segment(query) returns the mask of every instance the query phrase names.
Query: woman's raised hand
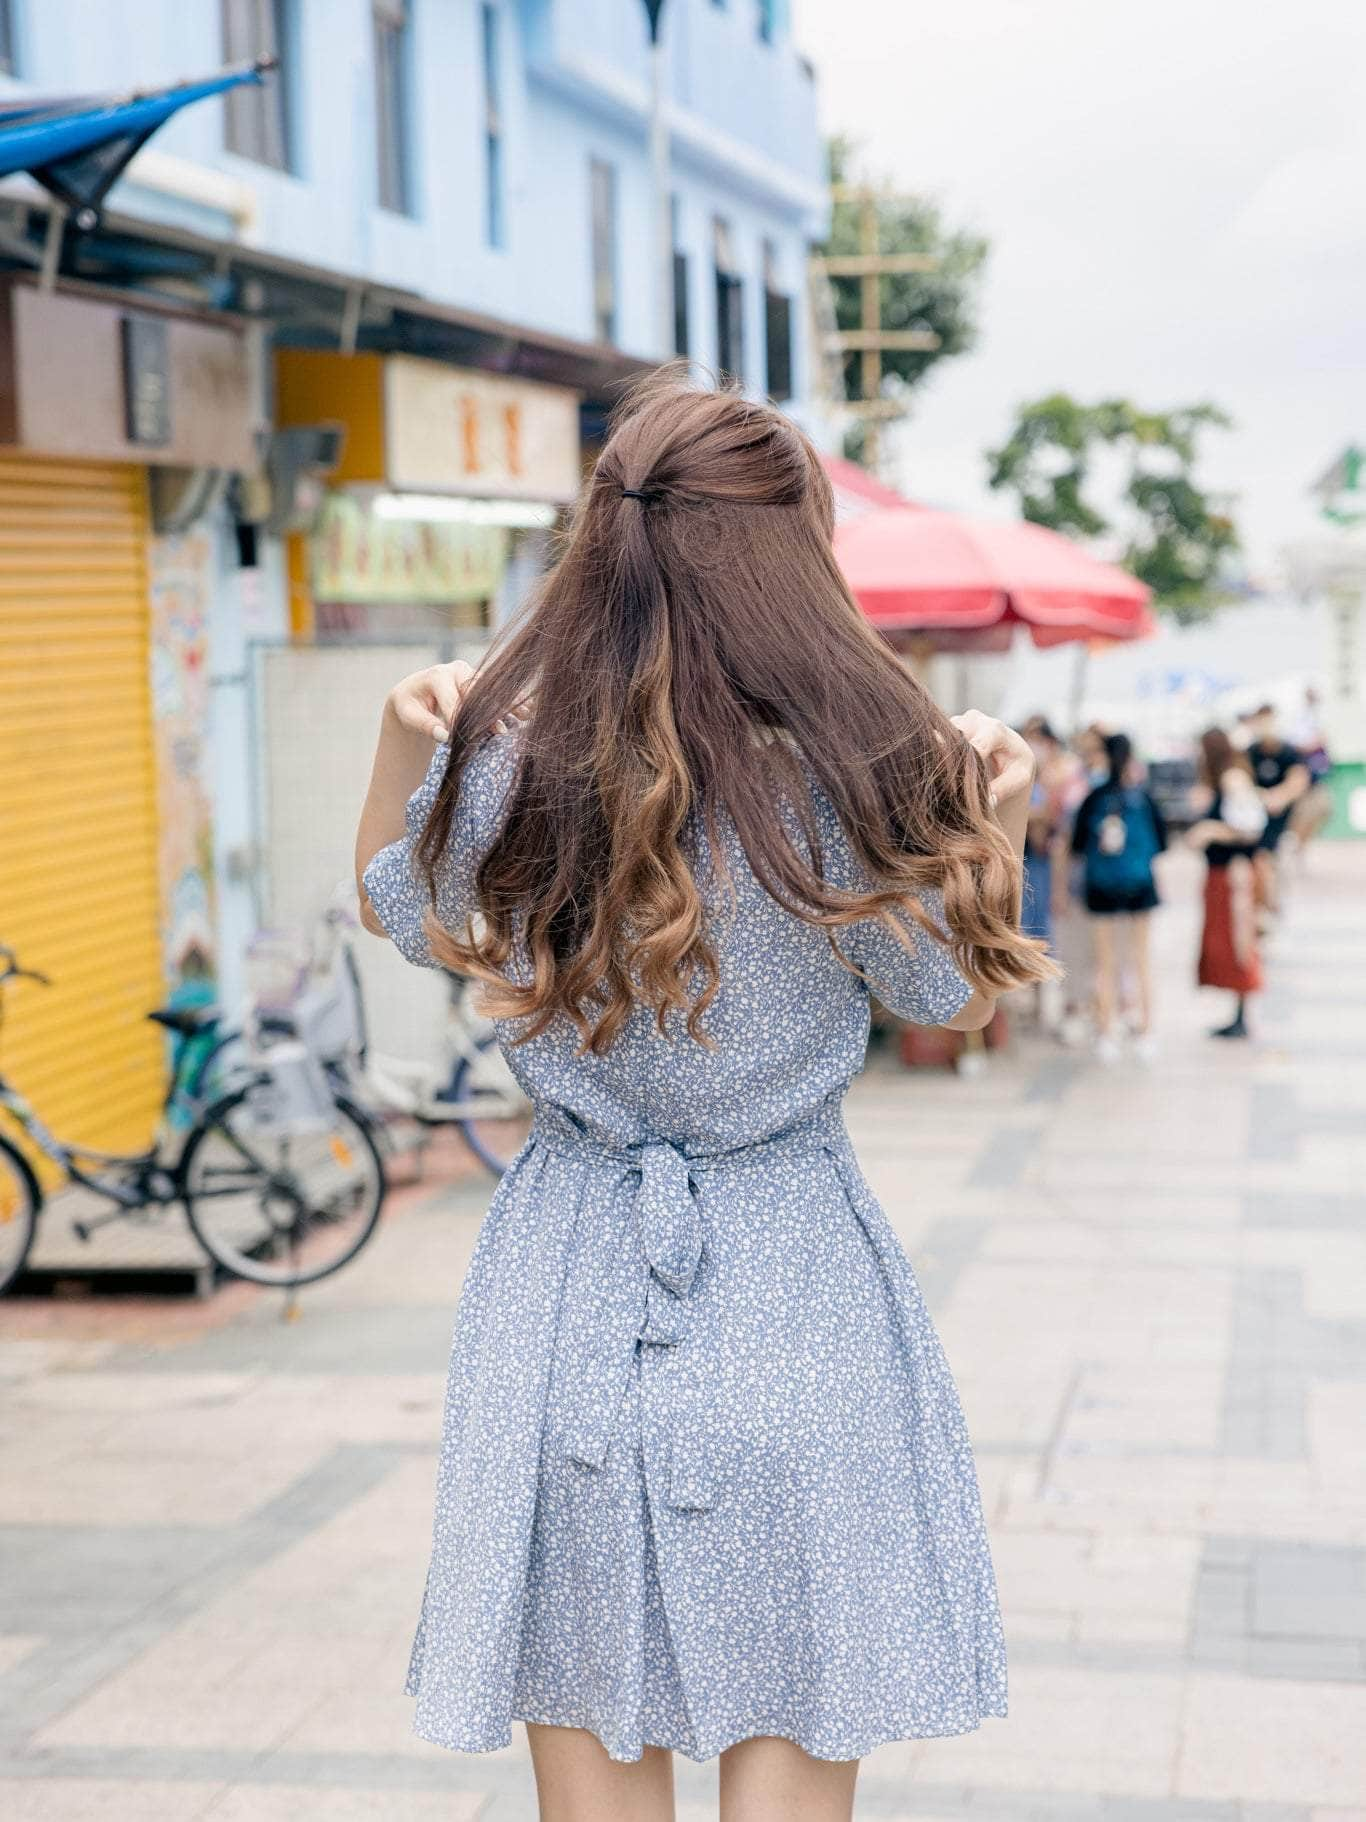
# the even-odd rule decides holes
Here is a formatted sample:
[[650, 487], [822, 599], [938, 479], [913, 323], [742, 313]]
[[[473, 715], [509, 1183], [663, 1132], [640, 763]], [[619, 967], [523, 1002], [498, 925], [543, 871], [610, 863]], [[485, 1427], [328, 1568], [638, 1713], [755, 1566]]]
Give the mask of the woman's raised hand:
[[999, 809], [1028, 796], [1033, 787], [1037, 766], [1033, 750], [1021, 735], [1001, 722], [976, 710], [970, 710], [949, 719], [984, 761], [987, 768], [993, 804]]
[[400, 725], [411, 732], [427, 736], [440, 745], [448, 741], [461, 699], [474, 675], [474, 668], [462, 659], [435, 665], [409, 675], [391, 690], [387, 704]]

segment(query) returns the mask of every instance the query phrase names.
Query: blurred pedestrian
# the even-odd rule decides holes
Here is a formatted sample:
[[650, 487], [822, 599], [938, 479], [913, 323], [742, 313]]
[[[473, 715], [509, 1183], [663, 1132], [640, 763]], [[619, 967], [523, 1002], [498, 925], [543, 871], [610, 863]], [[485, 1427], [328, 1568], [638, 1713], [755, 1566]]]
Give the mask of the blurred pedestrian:
[[1154, 869], [1155, 857], [1168, 847], [1165, 820], [1151, 795], [1133, 780], [1133, 747], [1127, 735], [1116, 733], [1106, 739], [1107, 776], [1081, 803], [1073, 829], [1072, 851], [1083, 859], [1084, 902], [1090, 919], [1094, 972], [1096, 1056], [1105, 1063], [1116, 1061], [1120, 1051], [1116, 1026], [1123, 974], [1133, 975], [1136, 1002], [1133, 1011], [1136, 1055], [1147, 1062], [1153, 1054], [1151, 981], [1148, 918], [1159, 902]]
[[1227, 1040], [1247, 1037], [1246, 1001], [1263, 986], [1257, 935], [1253, 860], [1268, 819], [1247, 758], [1220, 727], [1208, 729], [1200, 738], [1199, 775], [1194, 806], [1198, 817], [1186, 839], [1204, 853], [1207, 869], [1204, 895], [1204, 917], [1198, 968], [1198, 984], [1227, 990], [1237, 995], [1233, 1020], [1210, 1034]]
[[1303, 753], [1284, 739], [1278, 728], [1276, 709], [1270, 702], [1262, 704], [1251, 717], [1252, 740], [1246, 753], [1268, 817], [1254, 860], [1258, 902], [1267, 913], [1276, 914], [1280, 904], [1278, 852], [1295, 804], [1310, 787], [1310, 775]]
[[1035, 715], [1020, 730], [1035, 756], [1036, 771], [1024, 851], [1024, 883], [1022, 928], [1027, 935], [1052, 944], [1052, 928], [1054, 859], [1063, 816], [1057, 762], [1064, 750], [1061, 742], [1044, 716]]
[[1073, 738], [1073, 749], [1093, 786], [1103, 783], [1108, 775], [1109, 765], [1106, 743], [1108, 736], [1106, 731], [1098, 724], [1093, 723], [1078, 732]]
[[[1025, 842], [1022, 926], [1024, 933], [1046, 943], [1051, 953], [1057, 954], [1060, 925], [1067, 915], [1071, 815], [1084, 791], [1077, 790], [1082, 777], [1080, 765], [1043, 714], [1030, 717], [1021, 730], [1035, 757], [1036, 775]], [[1060, 980], [1040, 982], [1037, 990], [1039, 1021], [1046, 1030], [1057, 1030], [1065, 1015], [1064, 986]]]
[[1310, 780], [1309, 787], [1291, 808], [1290, 833], [1301, 857], [1332, 818], [1333, 800], [1327, 782], [1333, 770], [1321, 718], [1320, 700], [1316, 689], [1310, 685], [1306, 688], [1304, 708], [1293, 732], [1293, 743], [1300, 749]]

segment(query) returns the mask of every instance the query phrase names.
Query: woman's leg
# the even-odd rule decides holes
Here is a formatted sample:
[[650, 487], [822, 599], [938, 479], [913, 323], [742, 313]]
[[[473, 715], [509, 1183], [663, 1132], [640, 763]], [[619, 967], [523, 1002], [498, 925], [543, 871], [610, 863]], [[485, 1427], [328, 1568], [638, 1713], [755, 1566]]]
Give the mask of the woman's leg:
[[1241, 1038], [1249, 1035], [1246, 1023], [1246, 995], [1239, 994], [1236, 999], [1236, 1008], [1234, 1017], [1228, 1025], [1215, 1029], [1212, 1035], [1221, 1038]]
[[831, 1761], [814, 1759], [790, 1740], [764, 1736], [741, 1742], [722, 1753], [720, 1761], [720, 1822], [848, 1822], [852, 1815], [859, 1760]]
[[1126, 919], [1131, 961], [1136, 985], [1138, 1029], [1140, 1037], [1150, 1034], [1152, 1018], [1152, 997], [1149, 934], [1150, 913], [1143, 912]]
[[1109, 1038], [1114, 1018], [1116, 1002], [1116, 964], [1113, 916], [1092, 914], [1089, 920], [1092, 939], [1094, 970], [1095, 1021], [1098, 1036], [1102, 1039]]
[[640, 1761], [628, 1763], [613, 1761], [597, 1738], [587, 1730], [527, 1723], [527, 1732], [536, 1780], [540, 1822], [674, 1822], [674, 1804], [672, 1756], [668, 1750], [647, 1746]]
[[1278, 862], [1275, 851], [1260, 847], [1253, 854], [1253, 868], [1256, 885], [1256, 901], [1258, 908], [1269, 916], [1275, 916], [1279, 910]]

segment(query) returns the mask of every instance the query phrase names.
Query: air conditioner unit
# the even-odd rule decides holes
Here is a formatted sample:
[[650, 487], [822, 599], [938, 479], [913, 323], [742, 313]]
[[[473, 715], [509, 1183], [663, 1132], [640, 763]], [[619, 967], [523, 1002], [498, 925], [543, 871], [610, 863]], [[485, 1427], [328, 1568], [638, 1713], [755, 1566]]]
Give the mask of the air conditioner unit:
[[270, 433], [264, 469], [269, 483], [269, 509], [263, 522], [265, 531], [275, 535], [308, 530], [316, 520], [323, 501], [326, 481], [340, 462], [346, 433], [342, 424], [327, 424], [281, 428]]
[[226, 471], [213, 468], [166, 466], [154, 466], [149, 471], [149, 496], [153, 530], [159, 534], [185, 533], [216, 508], [223, 496], [228, 477]]

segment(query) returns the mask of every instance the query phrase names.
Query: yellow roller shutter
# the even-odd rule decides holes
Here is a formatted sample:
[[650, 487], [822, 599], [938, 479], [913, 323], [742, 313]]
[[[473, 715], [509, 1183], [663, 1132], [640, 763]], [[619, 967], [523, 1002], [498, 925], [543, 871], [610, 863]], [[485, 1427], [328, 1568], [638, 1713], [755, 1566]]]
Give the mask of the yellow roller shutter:
[[151, 1137], [160, 1100], [164, 1050], [144, 1015], [162, 996], [155, 777], [148, 657], [147, 509], [144, 473], [126, 466], [50, 462], [0, 455], [0, 942], [14, 949], [23, 964], [51, 975], [53, 988], [22, 984], [7, 989], [7, 1015], [0, 1041], [0, 1066], [57, 1136], [110, 1150], [142, 1147]]

